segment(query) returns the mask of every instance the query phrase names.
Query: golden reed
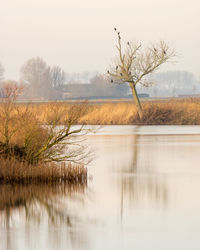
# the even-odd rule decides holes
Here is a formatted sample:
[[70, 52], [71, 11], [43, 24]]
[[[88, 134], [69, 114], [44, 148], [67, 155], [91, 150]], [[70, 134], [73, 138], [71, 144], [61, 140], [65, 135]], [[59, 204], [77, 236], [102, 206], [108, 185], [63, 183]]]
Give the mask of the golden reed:
[[87, 183], [87, 169], [82, 165], [77, 165], [69, 163], [68, 164], [64, 163], [60, 164], [52, 163], [39, 163], [36, 165], [30, 165], [25, 162], [21, 162], [14, 158], [6, 159], [4, 158], [0, 158], [0, 184], [5, 184], [9, 183], [10, 184], [14, 183], [25, 184], [42, 184], [42, 183], [46, 184], [65, 183], [78, 184], [82, 184]]
[[[136, 107], [133, 102], [118, 102], [96, 103], [89, 103], [88, 105], [86, 114], [79, 119], [78, 124], [86, 124], [93, 125], [91, 124], [108, 125], [129, 125], [133, 124], [150, 125], [200, 125], [200, 98], [192, 98], [178, 99], [173, 99], [145, 101], [142, 102], [143, 112], [143, 118], [139, 120]], [[66, 102], [53, 102], [51, 103], [31, 104], [30, 107], [33, 113], [37, 116], [41, 123], [45, 124], [46, 122], [45, 118], [47, 113], [52, 113], [52, 107], [58, 107], [66, 116], [71, 104]], [[21, 108], [23, 108], [23, 104], [21, 104]], [[78, 105], [82, 105], [79, 102]]]

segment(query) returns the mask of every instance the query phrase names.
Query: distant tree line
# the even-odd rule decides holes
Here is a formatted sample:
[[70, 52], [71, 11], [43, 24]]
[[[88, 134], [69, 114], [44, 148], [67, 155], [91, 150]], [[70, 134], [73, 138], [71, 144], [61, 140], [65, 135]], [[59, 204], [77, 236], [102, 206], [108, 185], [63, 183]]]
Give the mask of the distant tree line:
[[[19, 82], [24, 88], [23, 96], [20, 98], [29, 99], [39, 99], [44, 100], [48, 99], [52, 100], [59, 99], [87, 98], [98, 97], [117, 97], [117, 98], [126, 96], [129, 94], [129, 90], [128, 86], [114, 85], [109, 82], [104, 76], [97, 73], [85, 72], [81, 74], [77, 73], [65, 73], [63, 69], [59, 66], [49, 66], [41, 57], [38, 57], [29, 59], [21, 68], [20, 73], [20, 78]], [[0, 79], [3, 79], [3, 68], [1, 65], [0, 70]]]
[[[30, 59], [21, 67], [20, 74], [20, 79], [18, 84], [22, 85], [24, 90], [21, 96], [22, 99], [53, 100], [71, 99], [76, 98], [76, 99], [105, 98], [120, 98], [131, 97], [131, 93], [128, 84], [112, 84], [106, 76], [98, 73], [99, 72], [92, 72], [86, 71], [82, 73], [67, 73], [59, 66], [49, 66], [42, 58], [36, 57]], [[154, 83], [150, 88], [143, 86], [137, 86], [138, 92], [139, 94], [144, 93], [148, 94], [152, 97], [161, 97], [185, 95], [200, 94], [200, 84], [199, 82], [192, 73], [185, 71], [170, 71], [166, 72], [161, 72], [152, 75], [150, 80]], [[1, 85], [4, 81], [4, 67], [0, 63], [0, 79]]]
[[178, 97], [184, 95], [199, 95], [200, 93], [200, 83], [198, 79], [192, 73], [185, 71], [169, 71], [165, 72], [160, 72], [153, 75], [151, 80], [153, 83], [151, 87], [152, 88], [143, 88], [141, 87], [139, 91], [145, 92], [150, 94], [150, 96], [155, 97]]
[[0, 64], [0, 83], [3, 79], [4, 73], [4, 69], [1, 63]]
[[56, 99], [61, 97], [61, 95], [60, 91], [65, 83], [65, 72], [58, 66], [54, 66], [50, 67], [44, 60], [38, 57], [28, 60], [22, 67], [20, 73], [20, 83], [24, 86], [25, 90], [25, 94], [24, 92], [25, 97], [29, 98]]
[[127, 97], [129, 93], [129, 89], [128, 85], [114, 85], [110, 83], [110, 82], [105, 76], [101, 75], [96, 75], [98, 76], [93, 77], [88, 84], [66, 84], [64, 89], [65, 89], [66, 96], [63, 98], [95, 98], [99, 97], [104, 98], [111, 98], [113, 97], [118, 98], [123, 97]]

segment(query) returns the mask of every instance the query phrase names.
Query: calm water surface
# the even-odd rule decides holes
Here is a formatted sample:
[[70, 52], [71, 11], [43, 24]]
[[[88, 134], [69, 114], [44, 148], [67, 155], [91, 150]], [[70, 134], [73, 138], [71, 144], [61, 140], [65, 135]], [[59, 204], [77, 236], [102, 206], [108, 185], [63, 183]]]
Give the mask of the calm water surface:
[[58, 187], [40, 186], [29, 186], [25, 187], [15, 186], [0, 186], [0, 250], [30, 250], [45, 249], [54, 250], [67, 249], [116, 250], [120, 249], [153, 250], [171, 250], [200, 249], [200, 126], [105, 126], [97, 134], [88, 136], [88, 142], [95, 150], [96, 158], [88, 168], [90, 179], [87, 186], [62, 186]]

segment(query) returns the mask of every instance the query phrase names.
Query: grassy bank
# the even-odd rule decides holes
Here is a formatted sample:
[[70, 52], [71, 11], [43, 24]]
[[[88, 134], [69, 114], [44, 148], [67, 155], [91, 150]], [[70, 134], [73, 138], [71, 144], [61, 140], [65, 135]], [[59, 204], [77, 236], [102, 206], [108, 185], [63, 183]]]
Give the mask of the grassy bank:
[[82, 118], [81, 117], [81, 122], [89, 124], [104, 124], [102, 125], [111, 124], [116, 125], [120, 124], [125, 125], [132, 125], [130, 124], [139, 125], [195, 125], [200, 124], [200, 99], [185, 99], [181, 100], [177, 99], [172, 100], [158, 101], [147, 101], [142, 103], [143, 111], [143, 117], [141, 120], [139, 117], [135, 105], [130, 103], [123, 103], [113, 104], [113, 103], [96, 106], [92, 112]]
[[[141, 125], [200, 125], [200, 98], [193, 98], [189, 99], [177, 99], [165, 100], [143, 101], [142, 104], [144, 114], [142, 119], [139, 119], [137, 112], [136, 106], [132, 103], [127, 103], [123, 102], [113, 103], [92, 104], [87, 106], [87, 111], [85, 115], [81, 116], [77, 123], [82, 124], [87, 124], [116, 125], [132, 125], [130, 124]], [[69, 111], [72, 104], [65, 103], [60, 102], [58, 103], [54, 103], [32, 104], [31, 107], [32, 112], [37, 116], [41, 123], [47, 123], [47, 113], [51, 116], [55, 109], [61, 114], [65, 116]], [[62, 124], [62, 119], [60, 119], [60, 124]], [[23, 105], [20, 106], [23, 108]]]
[[[162, 100], [146, 101], [142, 102], [143, 112], [143, 119], [138, 118], [136, 106], [132, 103], [126, 103], [122, 102], [114, 103], [93, 104], [77, 103], [75, 105], [64, 102], [56, 102], [26, 105], [24, 104], [13, 104], [10, 106], [0, 105], [1, 116], [0, 131], [0, 183], [59, 183], [63, 182], [74, 183], [83, 183], [87, 181], [87, 171], [84, 166], [83, 161], [87, 160], [89, 155], [84, 153], [84, 146], [79, 145], [80, 141], [79, 130], [73, 130], [73, 124], [108, 125], [200, 125], [200, 98], [192, 99], [180, 99]], [[71, 161], [79, 164], [71, 164]], [[5, 110], [9, 110], [6, 114]], [[59, 127], [57, 125], [64, 125]], [[64, 162], [69, 161], [69, 163]]]

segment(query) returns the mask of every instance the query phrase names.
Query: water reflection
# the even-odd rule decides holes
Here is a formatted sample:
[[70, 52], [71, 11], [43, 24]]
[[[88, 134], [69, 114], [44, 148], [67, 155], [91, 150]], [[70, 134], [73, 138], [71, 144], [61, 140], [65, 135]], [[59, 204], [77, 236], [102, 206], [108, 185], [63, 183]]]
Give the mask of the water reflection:
[[[19, 232], [26, 235], [22, 237], [26, 242], [20, 245], [20, 249], [23, 249], [23, 244], [29, 243], [27, 244], [34, 249], [36, 236], [40, 230], [41, 226], [46, 224], [46, 233], [41, 237], [43, 242], [47, 237], [48, 240], [49, 249], [59, 249], [59, 244], [62, 248], [63, 238], [67, 239], [68, 245], [72, 245], [76, 248], [86, 245], [87, 250], [88, 246], [87, 236], [85, 232], [76, 229], [77, 225], [81, 226], [80, 211], [81, 205], [82, 207], [87, 196], [86, 185], [63, 185], [51, 186], [46, 185], [42, 186], [34, 185], [23, 186], [17, 185], [14, 186], [10, 185], [0, 185], [0, 219], [1, 241], [2, 249], [12, 250], [17, 248], [19, 241], [16, 228], [24, 228], [26, 232]], [[60, 233], [60, 231], [52, 230], [52, 228], [62, 228], [62, 227], [66, 229]], [[66, 237], [62, 237], [64, 233]]]
[[121, 220], [123, 217], [124, 210], [128, 204], [130, 208], [142, 206], [148, 206], [152, 203], [162, 210], [166, 208], [169, 194], [168, 193], [168, 188], [164, 176], [158, 175], [153, 174], [154, 168], [151, 161], [151, 158], [145, 156], [145, 151], [149, 149], [144, 146], [144, 136], [140, 134], [140, 126], [135, 126], [132, 137], [132, 152], [130, 160], [127, 165], [122, 164], [120, 168], [120, 176], [119, 180], [117, 184], [121, 187], [121, 204], [120, 208]]
[[[200, 169], [198, 163], [200, 159], [199, 149], [200, 145], [200, 135], [189, 135], [187, 130], [192, 128], [155, 127], [143, 127], [105, 126], [106, 133], [97, 134], [89, 136], [89, 143], [96, 148], [96, 159], [88, 168], [88, 175], [94, 177], [86, 184], [89, 186], [62, 186], [52, 187], [44, 186], [40, 187], [36, 186], [0, 186], [0, 249], [25, 250], [48, 249], [53, 250], [74, 249], [90, 249], [94, 250], [105, 249], [125, 250], [136, 249], [142, 250], [153, 249], [157, 250], [180, 249], [191, 249], [191, 241], [195, 250], [200, 249], [199, 233], [200, 229], [200, 202], [198, 198], [200, 194]], [[191, 129], [195, 133], [196, 127]]]

